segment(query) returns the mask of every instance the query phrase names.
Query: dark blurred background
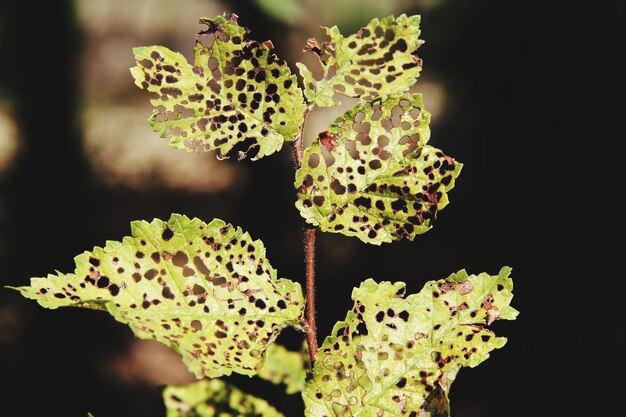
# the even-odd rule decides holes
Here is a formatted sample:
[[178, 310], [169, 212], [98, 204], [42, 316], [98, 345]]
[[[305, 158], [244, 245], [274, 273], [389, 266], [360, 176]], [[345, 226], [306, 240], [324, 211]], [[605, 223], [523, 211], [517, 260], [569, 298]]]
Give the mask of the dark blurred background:
[[[434, 229], [410, 242], [370, 246], [342, 235], [318, 234], [318, 322], [320, 342], [351, 305], [350, 290], [365, 278], [407, 282], [411, 293], [419, 290], [425, 281], [442, 278], [464, 267], [471, 273], [497, 273], [502, 265], [512, 266], [515, 283], [514, 306], [522, 312], [517, 321], [495, 323], [496, 332], [509, 338], [509, 343], [476, 369], [462, 369], [450, 393], [455, 417], [615, 415], [622, 406], [620, 386], [625, 386], [626, 298], [623, 262], [623, 200], [616, 179], [624, 179], [617, 145], [625, 140], [626, 3], [622, 1], [404, 0], [251, 0], [247, 1], [205, 0], [56, 0], [43, 9], [39, 2], [0, 0], [0, 285], [26, 285], [30, 277], [72, 270], [74, 255], [128, 234], [130, 220], [166, 218], [174, 212], [207, 220], [217, 217], [238, 225], [266, 243], [269, 259], [281, 275], [303, 283], [302, 222], [294, 206], [293, 161], [287, 146], [280, 154], [255, 162], [217, 161], [212, 154], [197, 155], [171, 149], [148, 127], [148, 95], [136, 88], [128, 70], [134, 63], [131, 48], [160, 43], [191, 57], [198, 17], [235, 11], [256, 40], [272, 39], [281, 58], [313, 64], [301, 51], [308, 37], [319, 36], [319, 25], [336, 26], [349, 35], [372, 18], [401, 13], [421, 14], [424, 69], [414, 91], [424, 92], [424, 102], [433, 115], [431, 143], [466, 165]], [[134, 340], [130, 331], [104, 313], [77, 309], [47, 310], [7, 289], [0, 289], [0, 415], [58, 415], [84, 417], [89, 410], [97, 417], [164, 416], [161, 385], [191, 380], [176, 356], [152, 343]], [[265, 382], [236, 376], [231, 380], [243, 389], [268, 399], [288, 416], [302, 415], [302, 401]], [[314, 112], [307, 130], [309, 140], [342, 109]], [[294, 332], [283, 337], [288, 344], [302, 337]]]

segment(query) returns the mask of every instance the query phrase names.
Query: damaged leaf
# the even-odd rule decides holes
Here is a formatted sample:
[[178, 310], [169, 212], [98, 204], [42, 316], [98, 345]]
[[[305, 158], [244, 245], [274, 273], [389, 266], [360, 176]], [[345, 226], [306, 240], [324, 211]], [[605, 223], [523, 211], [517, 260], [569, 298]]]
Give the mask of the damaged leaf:
[[282, 417], [283, 415], [264, 400], [243, 392], [235, 387], [218, 379], [203, 380], [184, 386], [167, 386], [163, 392], [163, 396], [167, 412], [166, 417]]
[[166, 222], [156, 219], [152, 222], [136, 221], [131, 223], [132, 235], [120, 241], [107, 241], [105, 248], [97, 247], [76, 257], [76, 271], [68, 274], [51, 274], [44, 278], [32, 278], [30, 285], [17, 288], [25, 297], [33, 299], [46, 308], [74, 306], [106, 310], [117, 320], [130, 326], [137, 337], [156, 340], [176, 350], [196, 377], [229, 375], [234, 372], [253, 376], [262, 365], [265, 351], [282, 329], [288, 326], [299, 326], [304, 304], [300, 285], [286, 279], [277, 279], [277, 273], [265, 256], [265, 248], [261, 241], [254, 240], [240, 229], [217, 219], [207, 224], [198, 219], [175, 214]]
[[461, 367], [474, 367], [489, 357], [489, 352], [504, 345], [507, 339], [497, 336], [485, 327], [496, 319], [513, 320], [518, 312], [510, 306], [513, 285], [508, 267], [503, 267], [497, 276], [485, 274], [468, 275], [463, 269], [443, 280], [429, 281], [419, 293], [405, 297], [405, 283], [378, 282], [368, 279], [352, 292], [354, 306], [343, 321], [337, 323], [320, 348], [313, 370], [312, 378], [308, 381], [303, 396], [308, 417], [359, 415], [365, 417], [385, 415], [404, 416], [447, 415], [447, 392], [454, 377]]
[[366, 243], [379, 244], [405, 238], [410, 240], [431, 228], [438, 212], [448, 204], [448, 191], [453, 187], [463, 165], [436, 148], [427, 145], [430, 134], [429, 126], [430, 114], [424, 111], [421, 94], [406, 94], [380, 103], [360, 103], [340, 117], [304, 151], [301, 167], [297, 170], [295, 184], [299, 194], [296, 205], [307, 222], [323, 230], [357, 237]]
[[357, 97], [364, 101], [368, 101], [379, 98], [384, 100], [388, 97], [404, 93], [415, 83], [421, 70], [422, 60], [416, 56], [416, 50], [424, 42], [419, 39], [420, 31], [420, 16], [407, 16], [403, 14], [396, 18], [392, 16], [381, 19], [375, 18], [355, 34], [344, 39], [337, 27], [325, 28], [329, 40], [321, 43], [314, 39], [309, 39], [304, 51], [312, 52], [318, 59], [322, 68], [322, 79], [316, 80], [310, 70], [301, 63], [296, 63], [304, 80], [305, 96], [310, 103], [322, 107], [334, 106], [340, 104], [332, 98], [335, 92], [350, 97]]
[[284, 142], [294, 141], [303, 122], [304, 105], [302, 93], [287, 64], [273, 53], [273, 46], [270, 40], [262, 43], [247, 39], [248, 29], [238, 26], [235, 15], [229, 20], [220, 16], [213, 19], [204, 18], [199, 21], [209, 27], [197, 35], [194, 53], [194, 64], [190, 65], [182, 54], [161, 46], [138, 47], [133, 50], [138, 64], [131, 69], [136, 85], [157, 95], [150, 102], [156, 107], [150, 121], [155, 131], [168, 138], [171, 145], [176, 148], [200, 152], [215, 150], [219, 159], [234, 155], [241, 159], [248, 157], [255, 160], [280, 150]]

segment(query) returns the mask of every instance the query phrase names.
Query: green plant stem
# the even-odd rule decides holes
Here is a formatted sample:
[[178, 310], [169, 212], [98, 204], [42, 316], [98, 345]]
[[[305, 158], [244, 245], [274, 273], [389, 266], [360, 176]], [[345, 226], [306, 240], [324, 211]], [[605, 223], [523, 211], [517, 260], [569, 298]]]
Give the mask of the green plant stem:
[[[311, 366], [313, 365], [316, 357], [318, 348], [316, 331], [315, 312], [315, 274], [314, 270], [315, 248], [315, 238], [316, 228], [307, 226], [305, 230], [305, 252], [306, 274], [306, 324], [305, 329], [309, 351]], [[302, 164], [303, 148], [303, 139], [306, 121], [312, 106], [307, 106], [303, 116], [303, 121], [298, 136], [294, 141], [292, 147], [296, 164], [296, 168], [300, 168]]]

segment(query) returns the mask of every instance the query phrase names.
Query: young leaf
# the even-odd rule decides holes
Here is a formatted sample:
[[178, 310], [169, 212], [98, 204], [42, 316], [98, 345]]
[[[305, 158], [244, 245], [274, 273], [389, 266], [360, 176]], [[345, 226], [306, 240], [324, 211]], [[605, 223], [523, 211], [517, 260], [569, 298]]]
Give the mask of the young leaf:
[[365, 101], [401, 94], [414, 84], [421, 70], [422, 61], [415, 54], [417, 48], [424, 42], [419, 39], [420, 31], [419, 27], [420, 16], [407, 16], [403, 14], [396, 18], [392, 16], [382, 19], [375, 18], [355, 34], [344, 39], [337, 27], [325, 28], [330, 40], [319, 44], [317, 40], [310, 38], [304, 50], [311, 52], [318, 58], [323, 70], [322, 80], [315, 80], [311, 71], [301, 63], [296, 63], [304, 80], [305, 96], [310, 103], [323, 107], [338, 105], [333, 96], [335, 92], [351, 97], [358, 97]]
[[215, 150], [219, 159], [225, 158], [238, 150], [240, 160], [247, 156], [255, 160], [280, 150], [284, 141], [293, 141], [298, 133], [303, 120], [304, 106], [302, 92], [297, 86], [297, 81], [285, 62], [272, 53], [273, 45], [269, 40], [262, 43], [246, 39], [248, 30], [238, 25], [235, 17], [228, 20], [220, 16], [214, 19], [200, 18], [200, 23], [208, 25], [208, 29], [197, 35], [194, 66], [188, 64], [183, 55], [161, 46], [148, 46], [133, 49], [138, 64], [131, 69], [136, 85], [158, 95], [150, 102], [156, 107], [150, 122], [155, 131], [168, 138], [172, 147], [200, 152]]
[[[308, 382], [303, 394], [307, 416], [353, 415], [366, 416], [388, 415], [417, 417], [426, 406], [442, 408], [447, 402], [446, 393], [455, 374], [463, 366], [474, 367], [489, 357], [489, 351], [504, 346], [506, 339], [495, 335], [484, 327], [497, 319], [513, 320], [518, 312], [508, 305], [512, 298], [512, 281], [509, 277], [510, 268], [504, 266], [496, 277], [487, 274], [469, 275], [463, 270], [443, 280], [428, 282], [419, 293], [404, 298], [405, 284], [385, 282], [378, 284], [369, 278], [353, 291], [354, 308], [347, 315], [344, 321], [338, 322], [321, 347], [313, 369], [313, 376]], [[439, 389], [438, 398], [431, 396]]]
[[292, 394], [298, 392], [302, 392], [304, 388], [307, 369], [309, 369], [310, 365], [308, 354], [305, 348], [298, 352], [287, 350], [283, 345], [273, 344], [268, 347], [266, 354], [266, 359], [257, 376], [277, 384], [285, 383], [286, 394]]
[[219, 379], [203, 380], [184, 386], [169, 386], [165, 388], [163, 395], [168, 417], [261, 417], [280, 417], [284, 416], [264, 400], [245, 393]]
[[121, 242], [108, 241], [104, 248], [97, 247], [76, 257], [75, 273], [50, 275], [46, 278], [31, 278], [31, 285], [17, 288], [25, 297], [33, 299], [46, 308], [73, 306], [107, 310], [118, 321], [128, 324], [137, 336], [143, 339], [154, 339], [176, 350], [196, 377], [229, 375], [232, 371], [253, 376], [262, 363], [266, 349], [285, 326], [299, 326], [304, 304], [300, 285], [286, 279], [279, 279], [265, 256], [265, 249], [261, 241], [255, 241], [240, 229], [217, 219], [207, 224], [198, 219], [175, 214], [166, 222], [156, 219], [150, 223], [137, 221], [131, 223], [132, 236], [124, 238]]
[[429, 229], [438, 212], [448, 204], [447, 192], [453, 187], [463, 165], [428, 144], [430, 114], [424, 111], [421, 94], [408, 94], [378, 103], [360, 103], [343, 115], [338, 117], [327, 132], [323, 132], [304, 153], [302, 166], [296, 172], [295, 187], [299, 190], [296, 205], [307, 222], [329, 232], [335, 232], [357, 237], [366, 243], [379, 244], [405, 238], [410, 240]]

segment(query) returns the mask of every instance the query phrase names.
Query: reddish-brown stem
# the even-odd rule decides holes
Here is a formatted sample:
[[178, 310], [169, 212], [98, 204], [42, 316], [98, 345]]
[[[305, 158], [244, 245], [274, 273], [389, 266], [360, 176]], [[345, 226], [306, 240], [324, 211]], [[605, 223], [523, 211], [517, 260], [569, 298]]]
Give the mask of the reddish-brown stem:
[[[309, 351], [311, 367], [314, 363], [318, 350], [316, 331], [315, 312], [315, 275], [314, 271], [315, 249], [315, 228], [307, 226], [305, 230], [305, 251], [306, 273], [306, 322], [304, 327], [306, 334]], [[296, 169], [301, 167], [303, 152], [303, 138], [306, 121], [311, 108], [307, 107], [303, 116], [304, 119], [298, 135], [294, 141], [292, 148], [296, 165]]]
[[316, 229], [308, 226], [305, 232], [306, 238], [306, 252], [305, 256], [306, 262], [306, 295], [307, 299], [306, 304], [306, 313], [307, 331], [306, 333], [311, 363], [313, 364], [317, 355], [318, 346], [317, 345], [316, 326], [315, 315], [316, 311], [315, 304], [315, 275], [314, 268], [315, 246], [315, 237]]

